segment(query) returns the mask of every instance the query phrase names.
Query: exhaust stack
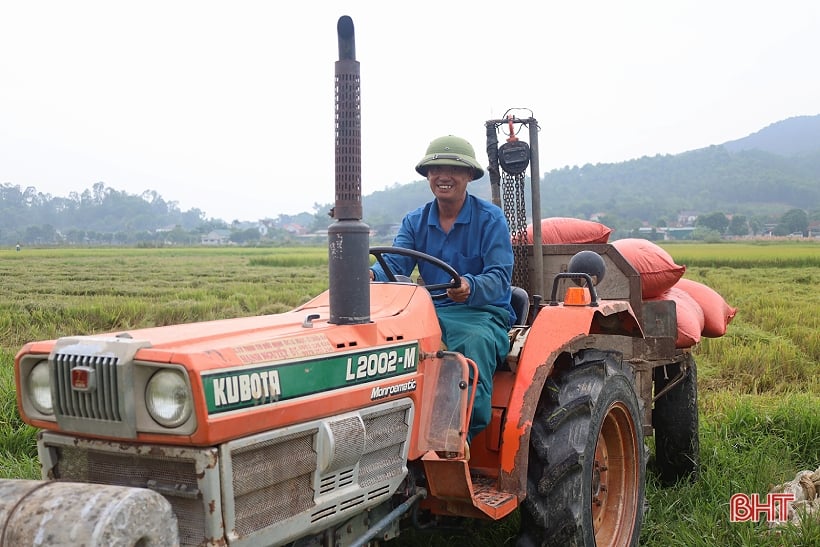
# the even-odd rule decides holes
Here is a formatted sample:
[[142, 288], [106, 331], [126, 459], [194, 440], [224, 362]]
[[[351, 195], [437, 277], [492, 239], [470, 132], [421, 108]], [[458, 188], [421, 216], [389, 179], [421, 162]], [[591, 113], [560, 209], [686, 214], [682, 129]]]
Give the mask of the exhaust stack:
[[348, 16], [341, 16], [337, 24], [339, 59], [335, 64], [335, 202], [331, 215], [337, 221], [328, 228], [329, 247], [329, 297], [330, 313], [329, 322], [333, 324], [357, 324], [370, 322], [369, 237], [369, 228], [362, 220], [361, 179], [361, 119], [360, 96], [360, 67], [355, 58], [355, 41], [353, 20]]

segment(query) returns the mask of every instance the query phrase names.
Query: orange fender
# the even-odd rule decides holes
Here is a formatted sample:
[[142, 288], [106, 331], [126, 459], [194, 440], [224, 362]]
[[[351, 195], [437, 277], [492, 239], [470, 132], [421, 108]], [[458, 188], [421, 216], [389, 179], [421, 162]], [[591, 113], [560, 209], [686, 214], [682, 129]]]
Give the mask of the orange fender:
[[[516, 378], [509, 395], [507, 414], [502, 433], [501, 444], [499, 486], [501, 490], [514, 493], [521, 499], [525, 497], [530, 428], [545, 383], [552, 372], [555, 361], [561, 353], [566, 352], [572, 343], [591, 334], [617, 334], [642, 337], [643, 333], [632, 309], [627, 301], [607, 300], [599, 303], [597, 307], [560, 305], [542, 307], [526, 335], [515, 372]], [[611, 316], [617, 317], [617, 321], [612, 321]]]

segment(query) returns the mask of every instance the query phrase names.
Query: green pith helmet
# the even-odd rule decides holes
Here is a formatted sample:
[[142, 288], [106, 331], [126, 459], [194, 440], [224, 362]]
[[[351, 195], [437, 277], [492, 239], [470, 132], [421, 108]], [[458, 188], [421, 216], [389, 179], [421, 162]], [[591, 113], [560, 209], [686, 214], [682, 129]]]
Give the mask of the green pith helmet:
[[429, 145], [425, 155], [415, 168], [418, 173], [426, 177], [429, 166], [440, 165], [447, 165], [469, 167], [473, 169], [473, 180], [480, 179], [484, 174], [484, 170], [476, 159], [473, 147], [467, 140], [451, 135], [435, 138]]

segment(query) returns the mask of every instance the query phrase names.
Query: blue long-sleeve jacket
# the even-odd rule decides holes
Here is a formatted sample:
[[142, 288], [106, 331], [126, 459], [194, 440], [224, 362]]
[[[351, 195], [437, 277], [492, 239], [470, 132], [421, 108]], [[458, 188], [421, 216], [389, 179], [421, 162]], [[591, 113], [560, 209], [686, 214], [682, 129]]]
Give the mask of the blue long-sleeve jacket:
[[[493, 305], [508, 310], [511, 325], [515, 317], [510, 303], [513, 254], [507, 222], [501, 208], [467, 193], [466, 200], [450, 232], [446, 233], [440, 228], [438, 203], [434, 200], [406, 215], [393, 242], [394, 246], [417, 250], [438, 258], [449, 264], [470, 283], [471, 289], [466, 305], [471, 306]], [[420, 274], [426, 284], [449, 283], [450, 277], [442, 269], [421, 260], [418, 265]], [[415, 258], [395, 255], [385, 255], [384, 258], [394, 273], [409, 276], [416, 265]], [[373, 266], [376, 281], [388, 280], [378, 263]], [[448, 298], [434, 300], [436, 306], [459, 305]]]

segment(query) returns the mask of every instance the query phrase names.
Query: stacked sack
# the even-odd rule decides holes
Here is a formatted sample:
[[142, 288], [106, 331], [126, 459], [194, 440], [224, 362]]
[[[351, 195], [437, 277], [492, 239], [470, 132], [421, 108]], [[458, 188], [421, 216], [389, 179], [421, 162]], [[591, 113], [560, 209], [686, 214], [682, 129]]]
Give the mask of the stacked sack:
[[692, 280], [682, 278], [676, 283], [675, 287], [689, 294], [702, 310], [704, 315], [704, 326], [701, 333], [705, 337], [715, 338], [723, 336], [726, 332], [727, 327], [736, 314], [737, 309], [728, 305], [721, 295], [706, 285]]
[[[570, 217], [551, 217], [541, 220], [541, 238], [543, 244], [588, 244], [607, 243], [612, 229], [600, 223]], [[533, 244], [533, 225], [529, 224], [526, 228], [525, 244]]]
[[706, 285], [682, 277], [685, 271], [685, 266], [677, 265], [669, 254], [659, 246], [645, 239], [620, 239], [611, 243], [638, 272], [641, 278], [643, 300], [670, 300], [676, 303], [677, 327], [676, 348], [689, 348], [699, 342], [702, 337], [719, 337], [724, 335], [727, 327], [736, 314], [736, 309], [728, 305], [721, 295]]

